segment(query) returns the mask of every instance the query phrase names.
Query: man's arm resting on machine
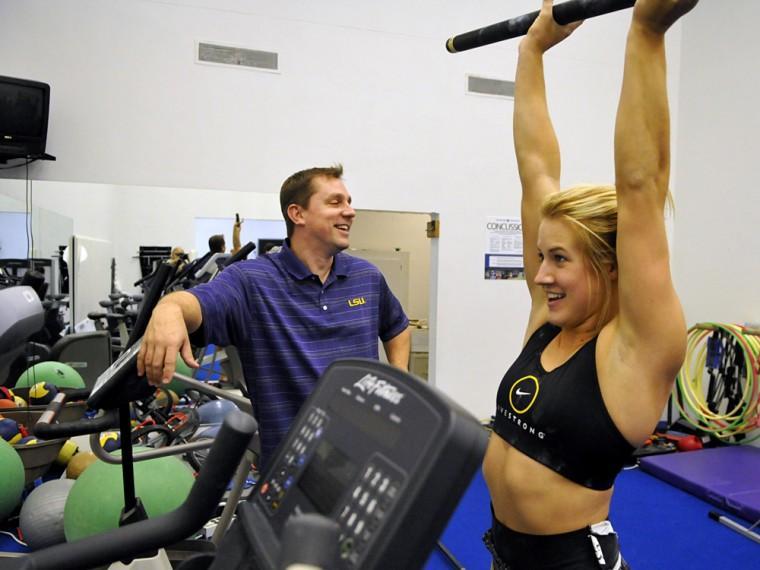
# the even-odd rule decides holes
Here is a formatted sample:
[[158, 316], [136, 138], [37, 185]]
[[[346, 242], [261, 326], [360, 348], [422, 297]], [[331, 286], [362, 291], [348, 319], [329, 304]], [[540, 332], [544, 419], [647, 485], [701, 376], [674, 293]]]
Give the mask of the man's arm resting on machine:
[[154, 309], [146, 330], [137, 360], [138, 375], [146, 374], [150, 383], [158, 386], [170, 382], [175, 369], [177, 356], [179, 353], [188, 365], [197, 368], [198, 365], [193, 356], [188, 334], [197, 330], [202, 324], [202, 313], [199, 301], [193, 294], [183, 291], [170, 294], [163, 298]]

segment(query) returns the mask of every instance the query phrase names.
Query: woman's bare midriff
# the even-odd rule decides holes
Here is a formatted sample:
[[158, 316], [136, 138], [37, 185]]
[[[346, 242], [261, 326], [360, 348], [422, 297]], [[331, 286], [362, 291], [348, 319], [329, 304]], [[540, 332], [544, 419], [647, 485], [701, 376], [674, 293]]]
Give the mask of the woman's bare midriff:
[[496, 519], [512, 530], [530, 534], [555, 534], [572, 531], [605, 520], [608, 516], [612, 490], [598, 491], [586, 488], [563, 477], [512, 447], [496, 434], [492, 432], [483, 464], [483, 474], [489, 489]]

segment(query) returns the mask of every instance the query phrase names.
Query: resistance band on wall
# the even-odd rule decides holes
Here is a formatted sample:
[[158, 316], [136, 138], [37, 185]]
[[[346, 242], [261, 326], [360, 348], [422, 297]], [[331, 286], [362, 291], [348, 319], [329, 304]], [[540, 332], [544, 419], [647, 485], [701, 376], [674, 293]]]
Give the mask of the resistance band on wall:
[[760, 335], [760, 331], [732, 324], [710, 323], [701, 323], [689, 328], [686, 359], [678, 375], [672, 400], [685, 420], [696, 428], [725, 443], [744, 444], [760, 438]]

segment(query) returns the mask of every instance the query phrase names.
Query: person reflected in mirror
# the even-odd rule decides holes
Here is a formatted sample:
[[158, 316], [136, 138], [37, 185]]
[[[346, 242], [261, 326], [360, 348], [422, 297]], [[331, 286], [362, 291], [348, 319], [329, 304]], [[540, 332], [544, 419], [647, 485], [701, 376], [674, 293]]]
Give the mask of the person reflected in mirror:
[[235, 220], [233, 224], [232, 237], [233, 245], [230, 253], [233, 254], [237, 253], [241, 248], [241, 234], [242, 224], [244, 220], [236, 212], [235, 216]]
[[210, 254], [211, 253], [226, 253], [226, 244], [225, 239], [223, 234], [216, 234], [209, 237], [208, 244]]
[[181, 271], [189, 262], [189, 256], [182, 247], [177, 246], [171, 249], [170, 257], [167, 262], [175, 266], [177, 273]]

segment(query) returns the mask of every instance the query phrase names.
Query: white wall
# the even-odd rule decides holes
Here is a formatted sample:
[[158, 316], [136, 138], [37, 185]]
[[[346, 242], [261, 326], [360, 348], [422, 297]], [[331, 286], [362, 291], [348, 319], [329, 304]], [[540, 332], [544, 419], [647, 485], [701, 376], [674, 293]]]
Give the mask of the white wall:
[[[433, 247], [438, 298], [430, 318], [436, 334], [431, 340], [433, 382], [480, 417], [491, 415], [498, 381], [519, 350], [528, 308], [524, 283], [483, 280], [484, 219], [490, 215], [518, 215], [519, 193], [511, 139], [511, 101], [465, 94], [465, 74], [513, 79], [517, 41], [454, 55], [444, 52], [444, 40], [451, 35], [537, 9], [539, 0], [460, 2], [432, 0], [362, 3], [340, 0], [272, 2], [236, 0], [161, 1], [71, 0], [64, 2], [29, 0], [0, 2], [0, 48], [4, 74], [48, 81], [52, 87], [48, 150], [58, 161], [33, 165], [32, 175], [36, 180], [65, 182], [65, 192], [39, 190], [38, 196], [74, 219], [75, 232], [113, 241], [122, 267], [134, 262], [138, 243], [191, 243], [194, 216], [229, 217], [237, 210], [246, 218], [280, 217], [275, 200], [266, 200], [293, 171], [313, 165], [342, 161], [356, 208], [439, 213], [442, 237]], [[552, 51], [547, 60], [550, 102], [564, 152], [565, 184], [612, 180], [612, 132], [629, 11], [588, 21], [572, 40]], [[214, 41], [280, 52], [281, 73], [275, 74], [194, 64], [194, 41]], [[678, 50], [672, 49], [671, 69], [678, 72]], [[679, 29], [668, 39], [673, 49], [679, 44]], [[20, 170], [0, 172], [5, 177], [22, 178]], [[676, 72], [671, 87], [677, 96]]]
[[760, 3], [753, 0], [732, 0], [728, 9], [727, 3], [701, 2], [684, 26], [680, 108], [681, 124], [676, 140], [681, 158], [677, 170], [680, 191], [676, 203], [676, 237], [673, 258], [674, 273], [689, 324], [706, 321], [731, 322], [760, 322], [760, 296], [757, 291], [760, 280], [760, 199], [757, 187], [760, 121], [758, 106], [760, 43], [757, 36], [756, 23], [760, 17]]

